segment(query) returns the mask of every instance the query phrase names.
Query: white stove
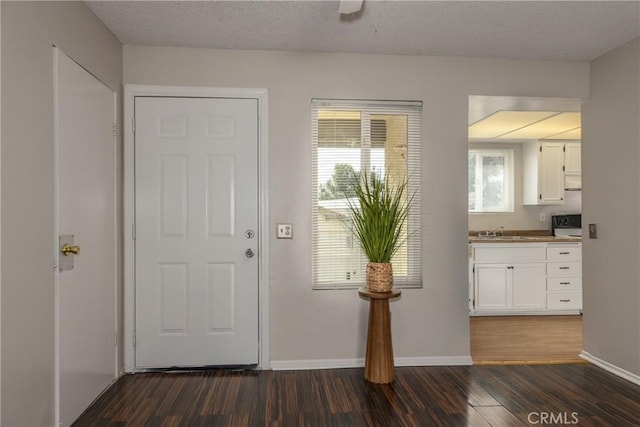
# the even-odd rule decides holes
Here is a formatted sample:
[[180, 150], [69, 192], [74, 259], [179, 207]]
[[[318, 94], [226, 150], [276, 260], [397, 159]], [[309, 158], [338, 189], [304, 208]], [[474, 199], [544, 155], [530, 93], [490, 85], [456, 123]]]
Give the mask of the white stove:
[[581, 220], [581, 214], [572, 214], [568, 215], [552, 215], [552, 225], [553, 235], [557, 237], [574, 237], [578, 238], [582, 237]]
[[580, 228], [557, 228], [555, 229], [554, 230], [554, 236], [559, 237], [574, 237], [578, 238], [582, 237], [582, 229]]

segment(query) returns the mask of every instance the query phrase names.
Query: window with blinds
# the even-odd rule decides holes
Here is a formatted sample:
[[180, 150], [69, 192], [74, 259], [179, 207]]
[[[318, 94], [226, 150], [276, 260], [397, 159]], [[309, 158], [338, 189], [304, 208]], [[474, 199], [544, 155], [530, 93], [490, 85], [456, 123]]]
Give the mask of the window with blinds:
[[386, 179], [408, 182], [408, 195], [414, 196], [404, 233], [405, 237], [402, 248], [393, 257], [394, 287], [420, 287], [422, 283], [421, 264], [421, 201], [420, 192], [422, 103], [405, 101], [350, 101], [314, 99], [312, 103], [313, 183], [313, 215], [312, 219], [313, 263], [313, 285], [315, 289], [357, 288], [365, 285], [365, 269], [367, 260], [350, 230], [350, 218], [348, 203], [354, 201], [353, 185], [364, 171], [373, 172]]

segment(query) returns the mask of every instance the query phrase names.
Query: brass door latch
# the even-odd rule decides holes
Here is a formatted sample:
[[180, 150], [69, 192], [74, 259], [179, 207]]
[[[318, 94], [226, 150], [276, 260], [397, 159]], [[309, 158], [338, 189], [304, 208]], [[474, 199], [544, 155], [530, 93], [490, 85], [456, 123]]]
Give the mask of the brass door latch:
[[75, 255], [79, 254], [80, 250], [80, 247], [76, 245], [71, 245], [67, 243], [66, 243], [61, 247], [61, 251], [66, 257], [70, 254], [75, 254]]
[[74, 256], [69, 255], [78, 255], [80, 252], [80, 247], [74, 244], [74, 235], [59, 235], [59, 244], [60, 252], [62, 255], [58, 256], [58, 271], [61, 272], [74, 269]]

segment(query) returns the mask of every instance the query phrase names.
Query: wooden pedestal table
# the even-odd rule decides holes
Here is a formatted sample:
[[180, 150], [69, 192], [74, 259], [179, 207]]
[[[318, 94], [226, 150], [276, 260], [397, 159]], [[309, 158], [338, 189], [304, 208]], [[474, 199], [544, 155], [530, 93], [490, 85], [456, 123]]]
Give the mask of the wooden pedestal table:
[[373, 383], [382, 384], [390, 383], [394, 381], [394, 365], [390, 317], [389, 300], [400, 296], [402, 291], [396, 290], [382, 293], [369, 291], [366, 287], [359, 289], [359, 295], [370, 300], [367, 343], [364, 375], [366, 380]]

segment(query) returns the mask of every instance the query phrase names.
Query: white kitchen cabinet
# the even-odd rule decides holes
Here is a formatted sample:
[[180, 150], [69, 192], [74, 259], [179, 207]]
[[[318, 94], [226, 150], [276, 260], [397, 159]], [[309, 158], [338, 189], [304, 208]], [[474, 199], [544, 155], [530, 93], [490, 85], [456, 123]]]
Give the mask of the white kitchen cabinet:
[[505, 310], [511, 307], [510, 301], [511, 297], [512, 278], [510, 274], [509, 266], [505, 264], [476, 264], [474, 269], [475, 295], [474, 294], [475, 308], [478, 310]]
[[487, 312], [515, 312], [525, 310], [544, 310], [546, 306], [545, 266], [546, 246], [542, 244], [476, 244], [472, 248], [473, 266], [472, 272], [474, 288], [472, 310], [478, 313]]
[[531, 142], [523, 144], [523, 205], [564, 205], [565, 178], [564, 167], [564, 142]]
[[544, 263], [520, 264], [515, 263], [503, 264], [484, 264], [480, 263], [475, 265], [475, 310], [540, 310], [545, 309], [546, 303], [545, 271]]
[[542, 310], [546, 308], [546, 295], [547, 297], [545, 282], [545, 267], [544, 263], [536, 263], [534, 264], [514, 264], [512, 270], [513, 279], [512, 286], [512, 306], [515, 309], [530, 310]]
[[582, 260], [581, 243], [551, 243], [547, 248], [547, 261], [546, 265], [547, 285], [547, 310], [582, 310]]
[[564, 162], [565, 166], [565, 189], [577, 190], [581, 189], [581, 142], [565, 142], [565, 158]]
[[531, 243], [475, 243], [471, 245], [470, 258], [470, 274], [472, 275], [470, 295], [471, 302], [470, 309], [472, 315], [556, 314], [580, 311], [582, 307], [581, 243], [565, 242], [533, 242]]

